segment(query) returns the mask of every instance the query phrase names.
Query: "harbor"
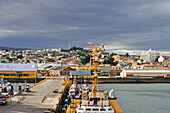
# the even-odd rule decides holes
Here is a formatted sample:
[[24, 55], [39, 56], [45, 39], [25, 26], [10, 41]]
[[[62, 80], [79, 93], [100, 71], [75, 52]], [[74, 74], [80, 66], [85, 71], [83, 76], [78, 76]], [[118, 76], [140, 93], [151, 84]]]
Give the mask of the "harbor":
[[92, 85], [91, 90], [87, 83], [85, 83], [81, 84], [81, 87], [78, 87], [76, 78], [72, 80], [68, 79], [67, 79], [64, 81], [65, 85], [64, 91], [60, 98], [60, 100], [55, 110], [56, 113], [62, 113], [60, 112], [69, 113], [84, 113], [88, 112], [91, 113], [95, 112], [102, 113], [123, 113], [123, 112], [118, 102], [117, 101], [117, 97], [113, 96], [112, 94], [114, 91], [114, 89], [110, 90], [109, 92], [104, 90], [104, 91], [99, 90], [97, 84], [103, 81], [98, 81], [98, 76], [100, 72], [97, 72], [97, 71], [99, 63], [98, 57], [99, 59], [99, 53], [103, 51], [104, 51], [104, 46], [97, 46], [93, 47], [92, 48], [91, 43], [89, 43], [89, 48], [93, 57], [94, 61], [93, 59], [94, 70], [93, 74], [91, 78]]
[[[37, 64], [1, 64], [1, 89], [1, 104], [2, 102], [0, 112], [14, 113], [12, 112], [35, 113], [87, 113], [85, 112], [91, 113], [95, 112], [100, 113], [129, 113], [137, 112], [136, 109], [132, 109], [132, 106], [129, 107], [124, 104], [128, 104], [127, 102], [136, 103], [136, 99], [135, 100], [131, 99], [127, 96], [130, 93], [136, 91], [132, 94], [134, 98], [141, 98], [141, 96], [147, 96], [151, 95], [151, 101], [155, 94], [152, 94], [159, 89], [154, 90], [153, 84], [158, 85], [158, 89], [162, 85], [167, 85], [170, 83], [169, 70], [127, 70], [123, 70], [118, 77], [109, 74], [113, 73], [109, 70], [112, 68], [103, 67], [99, 66], [99, 58], [101, 53], [105, 50], [104, 45], [96, 46], [92, 47], [91, 43], [89, 43], [89, 51], [92, 56], [91, 61], [90, 60], [92, 66], [80, 66], [76, 69], [69, 67], [64, 68], [60, 67], [56, 68], [55, 69], [59, 69], [62, 68], [62, 71], [54, 71], [53, 67], [52, 70], [44, 72], [40, 71], [42, 67], [39, 69]], [[46, 76], [52, 74], [59, 74], [63, 75], [64, 72], [67, 75], [58, 77], [54, 76]], [[7, 84], [11, 84], [11, 89], [7, 88]], [[2, 95], [7, 92], [8, 90], [8, 95]], [[52, 67], [47, 65], [46, 70], [48, 67]], [[106, 72], [103, 72], [103, 68]], [[139, 109], [141, 108], [135, 107]], [[151, 109], [147, 109], [148, 111]], [[160, 85], [159, 87], [158, 82]]]
[[[119, 97], [118, 100], [122, 109], [125, 113], [134, 113], [136, 112], [141, 113], [146, 112], [155, 113], [159, 111], [163, 113], [167, 113], [170, 109], [166, 107], [168, 103], [166, 102], [170, 102], [169, 97], [170, 90], [169, 89], [169, 84], [164, 83], [152, 84], [153, 83], [148, 84], [142, 83], [138, 84], [134, 83], [129, 84], [125, 83], [122, 84], [118, 83], [112, 83], [108, 84], [103, 83], [98, 85], [99, 90], [105, 89], [105, 90], [109, 91], [114, 88], [115, 90], [114, 95], [115, 97]], [[65, 86], [62, 85], [63, 81], [63, 77], [58, 79], [52, 80], [49, 79], [38, 85], [31, 88], [32, 92], [33, 93], [25, 93], [25, 92], [12, 98], [8, 100], [8, 105], [4, 106], [0, 106], [0, 112], [6, 112], [10, 113], [17, 112], [31, 113], [29, 112], [39, 113], [43, 113], [44, 111], [48, 112], [52, 110], [53, 107], [54, 109], [59, 102], [58, 98], [61, 96], [59, 93], [55, 93], [55, 98], [52, 92], [52, 90], [56, 88], [60, 88], [59, 91], [63, 90]], [[51, 98], [47, 98], [43, 103], [42, 101], [44, 97], [45, 96], [49, 97]], [[65, 95], [65, 97], [68, 92], [68, 88], [67, 91]], [[19, 97], [21, 100], [18, 102]], [[79, 84], [79, 87], [81, 87], [81, 84]], [[91, 87], [91, 84], [89, 84], [89, 87]], [[48, 90], [50, 92], [47, 92], [47, 88]], [[56, 111], [53, 112], [57, 112], [57, 109]], [[137, 100], [135, 99], [138, 98]], [[62, 109], [64, 108], [59, 108]]]
[[170, 0], [80, 0], [0, 0], [0, 113], [170, 113], [170, 45], [170, 33], [168, 29], [170, 29]]
[[36, 113], [44, 113], [42, 112], [49, 110], [47, 109], [52, 109], [56, 104], [58, 102], [58, 98], [60, 94], [61, 93], [53, 93], [53, 91], [56, 87], [60, 92], [63, 88], [63, 86], [62, 84], [63, 78], [60, 78], [56, 79], [52, 79], [54, 80], [48, 79], [45, 81], [36, 85], [31, 88], [31, 92], [23, 92], [14, 96], [14, 97], [8, 99], [8, 104], [4, 106], [0, 106], [0, 112], [3, 113], [14, 113], [12, 112], [20, 113], [18, 112], [29, 113], [31, 112]]
[[[117, 83], [119, 84], [113, 83], [115, 84], [110, 83], [112, 84], [100, 84], [98, 85], [99, 89], [104, 89], [108, 91], [112, 90], [110, 89], [115, 89], [114, 95], [115, 97], [119, 97], [118, 100], [119, 103], [121, 108], [122, 108], [123, 113], [162, 113], [169, 113], [170, 109], [168, 106], [170, 103], [170, 94], [169, 96], [170, 91], [169, 84], [164, 83], [152, 84], [153, 83], [149, 84], [142, 83], [138, 84], [134, 83], [130, 84], [122, 83], [124, 84]], [[91, 85], [88, 86], [91, 87]]]

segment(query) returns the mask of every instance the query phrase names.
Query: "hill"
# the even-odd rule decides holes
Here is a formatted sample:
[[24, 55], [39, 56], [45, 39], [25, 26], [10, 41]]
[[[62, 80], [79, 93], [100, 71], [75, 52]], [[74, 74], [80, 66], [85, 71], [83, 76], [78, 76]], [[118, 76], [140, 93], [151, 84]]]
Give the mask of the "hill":
[[30, 50], [29, 48], [18, 48], [8, 47], [0, 46], [0, 50], [25, 50], [29, 49]]

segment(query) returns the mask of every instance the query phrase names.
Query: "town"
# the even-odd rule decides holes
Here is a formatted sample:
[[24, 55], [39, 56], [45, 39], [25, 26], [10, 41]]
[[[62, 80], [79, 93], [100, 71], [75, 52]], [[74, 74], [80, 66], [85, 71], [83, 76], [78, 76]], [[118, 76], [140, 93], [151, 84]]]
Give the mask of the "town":
[[[103, 84], [112, 83], [170, 83], [170, 56], [161, 56], [159, 52], [153, 51], [150, 49], [142, 53], [141, 52], [141, 56], [135, 55], [130, 55], [127, 53], [123, 55], [119, 55], [115, 53], [110, 53], [105, 51], [103, 44], [98, 46], [92, 47], [92, 43], [89, 43], [89, 49], [85, 49], [78, 47], [74, 47], [67, 49], [56, 49], [34, 50], [0, 50], [1, 57], [0, 70], [1, 83], [0, 81], [0, 103], [7, 105], [0, 110], [0, 112], [8, 112], [10, 113], [14, 111], [20, 112], [24, 112], [53, 113], [72, 113], [91, 110], [94, 111], [104, 111], [108, 111], [118, 113], [123, 113], [123, 112], [117, 100], [117, 98], [112, 96], [114, 89], [110, 90], [109, 95], [107, 91], [101, 92], [98, 88], [97, 83], [105, 83]], [[93, 85], [92, 90], [86, 83], [92, 83]], [[88, 108], [86, 108], [86, 104], [88, 104]], [[29, 86], [31, 82], [32, 86]], [[82, 86], [78, 86], [79, 83]], [[92, 101], [89, 104], [88, 101]], [[16, 83], [18, 84], [16, 87]]]
[[[25, 78], [48, 77], [56, 77], [68, 75], [71, 77], [77, 77], [78, 79], [78, 75], [82, 75], [83, 74], [85, 78], [90, 78], [93, 70], [93, 64], [91, 63], [92, 57], [88, 49], [84, 49], [79, 47], [71, 47], [73, 48], [65, 49], [55, 49], [33, 50], [11, 50], [3, 49], [5, 50], [0, 50], [0, 59], [1, 63], [0, 64], [1, 67], [0, 72], [1, 78]], [[125, 53], [124, 55], [119, 55], [115, 53], [103, 52], [99, 57], [99, 66], [98, 71], [101, 71], [100, 76], [103, 77], [115, 77], [119, 78], [132, 77], [167, 77], [167, 79], [170, 75], [170, 61], [170, 56], [164, 56], [160, 54], [160, 53], [150, 49], [147, 51], [145, 51], [140, 54], [142, 55], [129, 55], [129, 53]], [[26, 66], [25, 68], [31, 64], [35, 64], [35, 73], [33, 74], [28, 73], [24, 72], [24, 67], [21, 66]], [[18, 67], [18, 69], [22, 67], [23, 68], [23, 72], [20, 71], [22, 70], [13, 70], [16, 71], [12, 73], [6, 68], [16, 68], [14, 67]], [[17, 73], [18, 71], [22, 73]]]

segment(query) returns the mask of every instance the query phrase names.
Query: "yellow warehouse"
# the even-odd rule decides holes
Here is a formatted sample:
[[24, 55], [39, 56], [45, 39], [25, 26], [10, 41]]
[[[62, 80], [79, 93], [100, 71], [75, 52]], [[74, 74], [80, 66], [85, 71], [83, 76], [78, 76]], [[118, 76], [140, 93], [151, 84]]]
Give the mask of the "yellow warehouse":
[[79, 66], [77, 69], [77, 71], [89, 71], [94, 69], [94, 67], [86, 66]]
[[37, 64], [22, 64], [6, 63], [0, 63], [0, 78], [33, 78], [37, 77]]

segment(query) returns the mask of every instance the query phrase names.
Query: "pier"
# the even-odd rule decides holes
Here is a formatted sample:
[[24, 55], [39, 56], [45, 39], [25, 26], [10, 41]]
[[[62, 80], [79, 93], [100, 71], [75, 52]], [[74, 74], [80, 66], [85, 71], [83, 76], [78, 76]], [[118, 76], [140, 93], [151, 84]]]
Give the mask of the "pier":
[[[135, 83], [170, 83], [170, 78], [111, 78], [103, 77], [99, 77], [98, 80], [101, 81], [102, 81], [101, 84], [103, 83], [103, 84], [118, 83], [130, 83], [128, 84]], [[75, 78], [77, 82], [77, 83], [82, 84], [80, 83], [84, 83], [85, 80], [87, 82], [85, 83], [91, 84], [91, 82], [89, 82], [93, 79], [89, 78]], [[69, 79], [73, 80], [72, 78]]]
[[53, 93], [53, 89], [57, 88], [59, 92], [62, 91], [62, 90], [64, 86], [62, 84], [63, 78], [56, 78], [52, 80], [51, 79], [47, 79], [47, 80], [31, 88], [31, 92], [24, 92], [13, 97], [9, 99], [8, 100], [8, 104], [3, 106], [0, 106], [0, 113], [42, 113], [47, 110], [50, 109], [52, 109], [58, 101], [58, 96], [59, 98], [60, 93]]

